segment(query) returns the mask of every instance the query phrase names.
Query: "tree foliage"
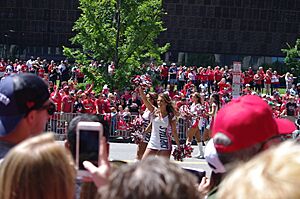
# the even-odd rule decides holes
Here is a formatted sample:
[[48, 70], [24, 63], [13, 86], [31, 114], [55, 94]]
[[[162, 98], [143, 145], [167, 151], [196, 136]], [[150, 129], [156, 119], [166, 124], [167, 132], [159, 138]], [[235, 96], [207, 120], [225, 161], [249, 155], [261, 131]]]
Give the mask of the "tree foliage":
[[288, 48], [284, 49], [282, 49], [282, 52], [286, 54], [285, 60], [284, 60], [288, 67], [290, 68], [294, 68], [298, 71], [299, 70], [300, 62], [299, 57], [300, 59], [300, 39], [297, 39], [296, 42], [295, 46], [291, 46], [287, 43]]
[[[154, 42], [161, 32], [165, 30], [163, 26], [162, 18], [164, 14], [162, 7], [162, 0], [80, 0], [80, 6], [81, 14], [79, 18], [75, 23], [73, 30], [77, 33], [71, 40], [73, 44], [79, 48], [73, 49], [64, 47], [64, 51], [65, 55], [76, 60], [76, 62], [85, 67], [84, 71], [89, 80], [94, 80], [96, 85], [101, 86], [106, 83], [113, 87], [119, 88], [125, 86], [130, 83], [129, 78], [136, 73], [141, 64], [151, 59], [160, 62], [160, 55], [168, 50], [169, 44], [161, 47]], [[89, 67], [90, 60], [103, 60], [105, 64], [114, 61], [116, 69], [113, 76], [107, 75], [103, 69], [97, 69]]]

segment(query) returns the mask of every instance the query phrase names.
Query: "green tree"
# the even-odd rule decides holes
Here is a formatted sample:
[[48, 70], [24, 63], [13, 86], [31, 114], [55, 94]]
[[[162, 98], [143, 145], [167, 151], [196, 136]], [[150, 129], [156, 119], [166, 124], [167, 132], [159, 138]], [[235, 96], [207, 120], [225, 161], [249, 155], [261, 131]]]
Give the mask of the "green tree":
[[[64, 54], [68, 57], [75, 59], [75, 61], [84, 67], [84, 72], [89, 80], [95, 81], [95, 86], [101, 87], [104, 83], [108, 83], [112, 87], [117, 88], [121, 88], [130, 84], [129, 78], [140, 71], [140, 65], [151, 59], [161, 63], [160, 56], [167, 51], [169, 44], [160, 46], [154, 42], [161, 32], [166, 30], [163, 26], [162, 18], [164, 14], [162, 7], [162, 0], [80, 0], [80, 6], [81, 14], [79, 18], [75, 23], [73, 30], [77, 33], [71, 40], [72, 44], [79, 48], [73, 49], [64, 46]], [[115, 73], [112, 75], [107, 75], [106, 70], [88, 67], [91, 60], [103, 60], [105, 64], [114, 61], [115, 65]]]
[[297, 72], [298, 71], [299, 71], [300, 62], [299, 57], [300, 59], [300, 39], [297, 39], [296, 42], [295, 46], [291, 46], [287, 43], [288, 48], [284, 49], [282, 49], [282, 52], [286, 54], [286, 56], [284, 60], [288, 68], [295, 68]]

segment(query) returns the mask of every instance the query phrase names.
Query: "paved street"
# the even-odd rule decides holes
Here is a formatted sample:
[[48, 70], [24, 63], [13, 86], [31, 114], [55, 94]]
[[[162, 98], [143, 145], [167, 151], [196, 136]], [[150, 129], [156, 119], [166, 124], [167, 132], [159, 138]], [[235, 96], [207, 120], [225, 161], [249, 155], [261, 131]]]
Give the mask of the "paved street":
[[[110, 159], [115, 160], [122, 160], [130, 163], [134, 161], [136, 150], [137, 145], [132, 143], [110, 143]], [[208, 177], [210, 174], [210, 169], [205, 160], [201, 159], [193, 158], [187, 158], [182, 162], [174, 161], [178, 164], [183, 167], [187, 167], [199, 170], [205, 170]], [[196, 147], [198, 146], [193, 146], [194, 150], [193, 154], [191, 155], [195, 156], [196, 155], [198, 151]]]
[[[136, 150], [137, 145], [132, 143], [118, 143], [110, 142], [110, 150], [109, 159], [112, 160], [121, 160], [130, 163], [134, 162], [134, 161]], [[205, 170], [206, 172], [206, 176], [209, 177], [211, 172], [211, 171], [208, 165], [204, 159], [190, 158], [186, 158], [183, 162], [175, 161], [175, 162], [181, 166], [198, 170]], [[192, 154], [193, 157], [197, 155], [198, 150], [196, 145], [192, 146], [194, 148], [194, 152]], [[62, 141], [56, 141], [59, 143], [63, 146], [64, 146], [64, 142]], [[172, 155], [171, 157], [172, 161], [174, 161]]]

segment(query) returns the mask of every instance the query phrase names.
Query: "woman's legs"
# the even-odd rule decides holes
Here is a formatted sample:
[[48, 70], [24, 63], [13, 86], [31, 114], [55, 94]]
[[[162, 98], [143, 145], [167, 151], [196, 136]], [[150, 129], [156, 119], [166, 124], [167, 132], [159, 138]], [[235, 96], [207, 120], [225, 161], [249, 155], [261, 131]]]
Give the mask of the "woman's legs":
[[136, 158], [137, 160], [141, 160], [145, 152], [147, 145], [147, 143], [143, 142], [137, 145], [137, 151]]
[[193, 138], [193, 136], [195, 136], [197, 143], [198, 149], [199, 147], [199, 153], [195, 156], [198, 158], [202, 158], [204, 157], [203, 146], [201, 138], [200, 133], [198, 126], [195, 128], [191, 127], [188, 132], [186, 143], [186, 144], [190, 144], [192, 142]]
[[195, 136], [197, 143], [197, 144], [199, 151], [198, 155], [195, 157], [200, 158], [204, 158], [203, 143], [205, 142], [202, 142], [199, 128], [197, 128], [195, 132]]
[[188, 130], [187, 134], [187, 138], [186, 142], [187, 144], [192, 142], [193, 138], [193, 137], [196, 133], [198, 129], [198, 127], [192, 127]]
[[154, 149], [147, 148], [144, 153], [143, 157], [141, 158], [144, 159], [148, 157], [148, 156], [157, 155], [159, 151]]

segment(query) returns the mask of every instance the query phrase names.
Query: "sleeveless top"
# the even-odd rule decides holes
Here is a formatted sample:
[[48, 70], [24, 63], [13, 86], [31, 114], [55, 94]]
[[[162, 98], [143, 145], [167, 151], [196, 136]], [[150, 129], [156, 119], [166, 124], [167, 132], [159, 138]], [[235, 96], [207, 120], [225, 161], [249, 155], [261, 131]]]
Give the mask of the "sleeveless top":
[[[169, 117], [168, 115], [164, 117], [154, 115], [157, 109], [155, 109], [151, 115], [150, 119], [152, 123], [152, 127], [150, 140], [148, 144], [147, 148], [158, 150], [171, 150], [172, 146], [171, 131], [168, 131], [168, 127], [170, 126], [169, 121]], [[175, 117], [171, 119], [173, 120], [176, 119]]]

